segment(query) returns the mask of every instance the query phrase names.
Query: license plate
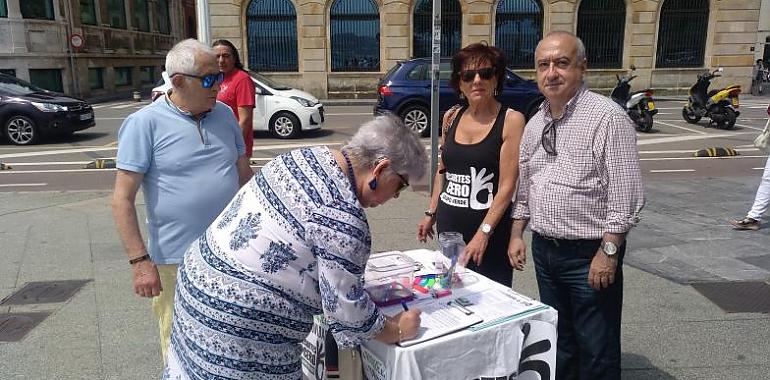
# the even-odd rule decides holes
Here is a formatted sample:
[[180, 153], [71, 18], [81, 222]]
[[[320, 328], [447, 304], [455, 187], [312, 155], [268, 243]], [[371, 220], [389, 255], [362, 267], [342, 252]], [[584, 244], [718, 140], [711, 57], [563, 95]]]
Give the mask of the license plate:
[[91, 112], [85, 114], [81, 114], [79, 117], [81, 121], [90, 120], [92, 117], [93, 119], [93, 113], [89, 113]]
[[738, 106], [739, 104], [739, 99], [736, 97], [731, 99], [732, 101], [732, 105], [734, 106]]
[[650, 110], [654, 110], [655, 108], [655, 106], [654, 102], [650, 101], [649, 103], [648, 101], [648, 109]]

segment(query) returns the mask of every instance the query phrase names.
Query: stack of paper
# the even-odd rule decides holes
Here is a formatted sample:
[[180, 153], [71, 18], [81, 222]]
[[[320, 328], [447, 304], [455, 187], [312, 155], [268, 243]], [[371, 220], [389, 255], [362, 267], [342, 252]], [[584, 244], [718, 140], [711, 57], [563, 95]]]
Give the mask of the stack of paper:
[[470, 327], [471, 332], [480, 330], [526, 316], [547, 308], [548, 306], [507, 289], [490, 289], [481, 292], [468, 295], [463, 298], [469, 300], [472, 304], [466, 307], [482, 318], [483, 322]]

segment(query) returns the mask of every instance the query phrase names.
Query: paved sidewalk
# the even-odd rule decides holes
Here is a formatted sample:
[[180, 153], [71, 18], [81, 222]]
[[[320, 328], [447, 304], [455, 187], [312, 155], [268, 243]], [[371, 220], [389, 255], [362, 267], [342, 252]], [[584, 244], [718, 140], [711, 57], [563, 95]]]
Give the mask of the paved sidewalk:
[[[737, 178], [704, 183], [673, 182], [648, 184], [644, 222], [630, 238], [628, 262], [667, 277], [674, 281], [628, 266], [626, 270], [623, 342], [623, 378], [635, 380], [660, 379], [716, 380], [729, 379], [766, 379], [770, 369], [770, 316], [760, 313], [726, 313], [686, 283], [688, 279], [675, 276], [677, 267], [688, 273], [709, 273], [711, 280], [735, 280], [727, 269], [738, 264], [737, 258], [767, 254], [769, 230], [737, 233], [728, 229], [726, 219], [744, 212], [754, 194], [758, 178]], [[1, 308], [0, 313], [14, 312], [51, 311], [50, 315], [18, 343], [0, 343], [0, 379], [158, 379], [161, 370], [156, 329], [148, 301], [134, 296], [131, 290], [129, 269], [112, 222], [109, 192], [51, 192], [47, 193], [0, 193], [0, 300], [32, 281], [67, 280], [91, 280], [67, 302]], [[375, 251], [421, 248], [414, 238], [415, 227], [427, 202], [427, 193], [409, 191], [387, 205], [368, 211]], [[531, 296], [537, 296], [531, 259], [527, 271], [515, 275], [515, 290]], [[667, 259], [676, 259], [688, 265], [665, 265]], [[761, 277], [761, 268], [753, 267], [752, 278]]]

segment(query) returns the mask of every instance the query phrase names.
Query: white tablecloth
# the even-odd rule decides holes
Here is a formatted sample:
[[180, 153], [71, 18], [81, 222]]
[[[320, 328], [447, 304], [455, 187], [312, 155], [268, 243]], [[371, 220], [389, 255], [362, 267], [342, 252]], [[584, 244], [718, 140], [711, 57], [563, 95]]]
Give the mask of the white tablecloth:
[[[512, 375], [519, 380], [536, 379], [554, 379], [555, 365], [557, 312], [549, 306], [525, 315], [478, 331], [463, 330], [408, 347], [388, 345], [375, 341], [368, 342], [361, 347], [360, 355], [340, 355], [339, 366], [345, 379], [357, 380], [363, 378], [356, 369], [358, 365], [347, 362], [360, 360], [364, 372], [369, 380], [438, 379], [446, 380], [493, 379], [509, 379]], [[308, 378], [321, 378], [319, 366], [323, 366], [324, 359], [319, 357], [318, 343], [312, 332], [307, 340], [303, 363]], [[460, 289], [453, 289], [453, 297], [498, 288], [506, 288], [476, 273], [477, 282]], [[419, 261], [432, 257], [433, 251], [416, 250], [403, 252]], [[323, 326], [317, 326], [318, 334], [326, 334]], [[345, 375], [345, 369], [352, 367], [354, 373]], [[311, 351], [316, 351], [316, 356], [312, 358]]]

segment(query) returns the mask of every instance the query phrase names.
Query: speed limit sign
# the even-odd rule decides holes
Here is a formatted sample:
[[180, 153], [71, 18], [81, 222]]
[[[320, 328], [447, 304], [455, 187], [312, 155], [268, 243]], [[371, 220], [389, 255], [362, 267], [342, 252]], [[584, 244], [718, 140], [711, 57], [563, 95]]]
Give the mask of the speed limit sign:
[[73, 48], [79, 48], [83, 46], [84, 42], [83, 38], [81, 35], [77, 34], [72, 34], [70, 38], [70, 42]]

